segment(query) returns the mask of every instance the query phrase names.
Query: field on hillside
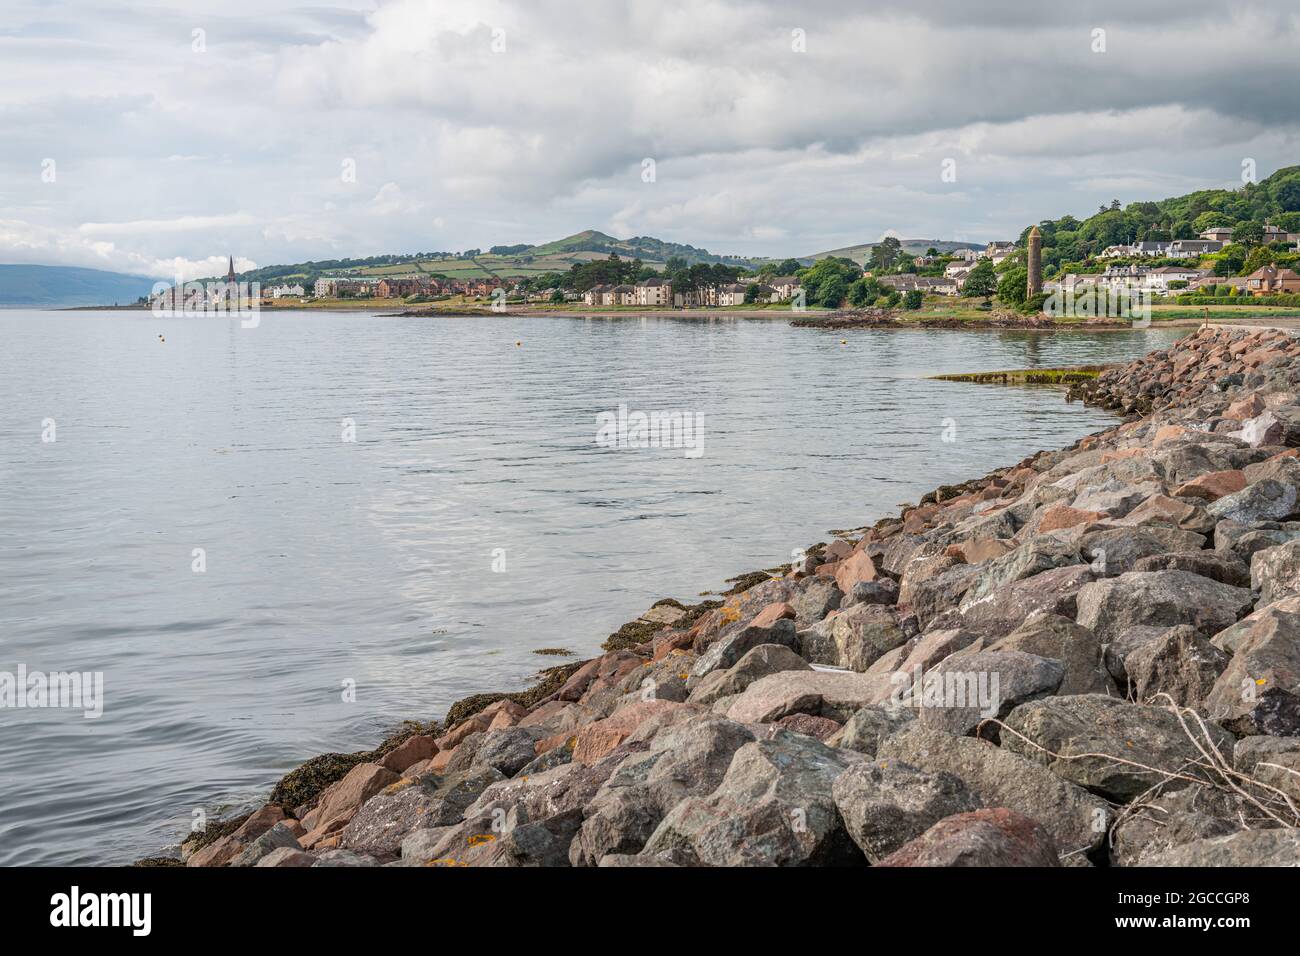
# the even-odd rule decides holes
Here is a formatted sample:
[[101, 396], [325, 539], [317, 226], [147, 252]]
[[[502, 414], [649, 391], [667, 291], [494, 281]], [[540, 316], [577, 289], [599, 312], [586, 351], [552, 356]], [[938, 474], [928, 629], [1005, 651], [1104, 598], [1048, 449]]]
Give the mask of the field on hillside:
[[[495, 275], [506, 277], [527, 277], [553, 272], [567, 272], [573, 265], [597, 259], [607, 258], [606, 254], [587, 251], [576, 251], [543, 255], [527, 254], [505, 256], [486, 254], [470, 259], [428, 259], [417, 262], [361, 268], [347, 274], [362, 277], [376, 277], [424, 274], [441, 274], [458, 279], [485, 278]], [[664, 262], [642, 260], [647, 265], [662, 270]]]

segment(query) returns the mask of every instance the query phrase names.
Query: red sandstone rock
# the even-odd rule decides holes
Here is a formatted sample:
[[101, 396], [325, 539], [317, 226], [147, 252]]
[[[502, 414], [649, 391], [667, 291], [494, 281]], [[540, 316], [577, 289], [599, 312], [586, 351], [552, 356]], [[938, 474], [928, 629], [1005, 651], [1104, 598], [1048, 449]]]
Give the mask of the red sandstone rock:
[[1211, 501], [1243, 489], [1247, 483], [1245, 475], [1241, 470], [1229, 470], [1203, 474], [1179, 486], [1172, 494], [1176, 497], [1195, 497]]
[[362, 763], [352, 768], [345, 777], [332, 785], [323, 793], [318, 808], [318, 819], [327, 827], [337, 818], [354, 813], [365, 801], [388, 785], [397, 781], [401, 778], [394, 772], [374, 763]]
[[876, 866], [893, 867], [968, 867], [1013, 866], [1056, 867], [1060, 865], [1056, 844], [1042, 825], [1026, 816], [1004, 808], [992, 808], [957, 814], [941, 820], [924, 833], [880, 861]]
[[391, 751], [380, 761], [380, 765], [394, 773], [401, 774], [414, 764], [431, 758], [438, 750], [431, 735], [417, 735], [409, 738]]
[[1106, 516], [1100, 512], [1077, 509], [1063, 505], [1058, 505], [1045, 510], [1037, 530], [1041, 533], [1067, 528], [1100, 520]]
[[782, 619], [793, 619], [797, 616], [795, 610], [790, 604], [783, 602], [776, 602], [766, 606], [754, 617], [749, 626], [756, 628], [769, 628]]
[[855, 553], [840, 563], [835, 573], [835, 581], [841, 592], [848, 595], [852, 590], [853, 586], [859, 582], [876, 580], [877, 574], [875, 565], [870, 555], [863, 551]]

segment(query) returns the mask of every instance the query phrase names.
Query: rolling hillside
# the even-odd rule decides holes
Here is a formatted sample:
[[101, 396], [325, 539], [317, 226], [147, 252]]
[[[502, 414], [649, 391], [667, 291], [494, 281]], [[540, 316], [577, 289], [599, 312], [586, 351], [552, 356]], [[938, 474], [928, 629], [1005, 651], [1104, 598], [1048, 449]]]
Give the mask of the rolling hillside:
[[16, 264], [0, 264], [0, 307], [54, 308], [97, 305], [132, 304], [150, 292], [155, 280], [145, 277], [77, 267]]
[[664, 241], [651, 237], [616, 238], [595, 230], [587, 230], [551, 242], [535, 245], [494, 246], [491, 250], [468, 256], [463, 253], [429, 253], [386, 255], [360, 259], [344, 259], [268, 266], [240, 274], [240, 280], [261, 282], [310, 281], [321, 275], [349, 275], [359, 277], [405, 276], [421, 274], [445, 276], [456, 279], [484, 278], [494, 275], [502, 277], [526, 277], [552, 272], [567, 272], [573, 265], [615, 254], [627, 259], [638, 259], [650, 266], [661, 267], [673, 256], [685, 259], [688, 264], [702, 263], [752, 267], [763, 260], [721, 255], [689, 245]]
[[[903, 251], [907, 254], [915, 256], [924, 254], [929, 248], [934, 248], [941, 253], [947, 253], [961, 248], [980, 249], [985, 247], [985, 243], [973, 243], [944, 240], [922, 239], [901, 239]], [[830, 257], [848, 258], [862, 265], [869, 258], [873, 247], [877, 243], [865, 243], [848, 247], [822, 252], [802, 258], [810, 261]]]

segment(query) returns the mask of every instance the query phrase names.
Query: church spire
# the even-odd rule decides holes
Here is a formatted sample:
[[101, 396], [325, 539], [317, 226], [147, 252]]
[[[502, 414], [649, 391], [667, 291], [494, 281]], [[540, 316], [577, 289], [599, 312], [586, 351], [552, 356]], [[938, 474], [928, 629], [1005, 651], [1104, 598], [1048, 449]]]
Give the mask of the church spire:
[[236, 282], [236, 276], [233, 264], [233, 256], [230, 256], [227, 277], [226, 276], [228, 282]]

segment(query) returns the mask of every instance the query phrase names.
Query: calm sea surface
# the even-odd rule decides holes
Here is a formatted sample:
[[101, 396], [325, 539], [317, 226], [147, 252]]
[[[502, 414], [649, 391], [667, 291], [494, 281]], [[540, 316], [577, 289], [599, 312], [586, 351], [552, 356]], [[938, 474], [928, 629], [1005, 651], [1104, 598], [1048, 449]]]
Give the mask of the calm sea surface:
[[[212, 818], [256, 799], [286, 770], [321, 751], [367, 749], [404, 718], [440, 719], [450, 703], [470, 693], [519, 688], [556, 659], [533, 650], [560, 646], [589, 657], [607, 635], [664, 595], [690, 600], [732, 575], [789, 559], [790, 549], [877, 519], [938, 485], [981, 475], [1042, 448], [1060, 446], [1113, 421], [1050, 390], [929, 382], [924, 375], [1115, 360], [1136, 356], [1179, 335], [1169, 330], [1087, 334], [805, 331], [776, 320], [413, 318], [265, 313], [258, 329], [219, 319], [160, 320], [138, 313], [55, 313], [0, 311], [0, 670], [103, 672], [103, 716], [93, 720], [72, 709], [0, 709], [0, 864], [123, 863], [177, 842], [197, 809]], [[634, 412], [683, 410], [703, 416], [703, 452], [599, 447], [596, 417], [623, 404]]]

